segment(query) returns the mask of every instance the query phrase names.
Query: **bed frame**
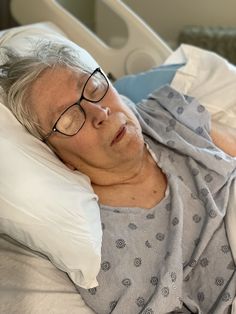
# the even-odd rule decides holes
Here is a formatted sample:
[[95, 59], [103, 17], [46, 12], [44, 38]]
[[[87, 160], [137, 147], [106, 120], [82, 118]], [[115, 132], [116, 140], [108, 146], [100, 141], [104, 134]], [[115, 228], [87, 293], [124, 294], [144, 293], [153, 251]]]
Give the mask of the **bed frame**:
[[109, 46], [90, 30], [77, 18], [70, 13], [55, 0], [11, 0], [11, 11], [13, 16], [18, 23], [22, 25], [35, 23], [39, 22], [50, 21], [58, 27], [73, 41], [91, 53], [106, 72], [111, 72], [117, 78], [127, 74], [135, 73], [146, 70], [159, 65], [170, 55], [171, 50], [165, 42], [139, 17], [126, 5], [121, 0], [102, 0], [105, 4], [121, 18], [127, 26], [128, 34], [128, 39], [121, 48], [114, 48]]

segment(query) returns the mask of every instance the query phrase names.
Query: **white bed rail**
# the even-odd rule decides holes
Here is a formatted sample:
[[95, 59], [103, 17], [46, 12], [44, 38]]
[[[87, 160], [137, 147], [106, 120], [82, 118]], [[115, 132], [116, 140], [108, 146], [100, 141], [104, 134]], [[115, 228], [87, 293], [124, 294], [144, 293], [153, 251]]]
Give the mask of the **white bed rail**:
[[102, 0], [105, 4], [121, 18], [127, 26], [128, 32], [128, 37], [126, 43], [120, 48], [114, 48], [107, 45], [94, 33], [55, 0], [11, 0], [11, 11], [16, 21], [23, 25], [47, 21], [54, 23], [58, 27], [73, 41], [90, 52], [106, 72], [111, 72], [116, 78], [126, 74], [139, 72], [161, 64], [170, 54], [171, 50], [164, 42], [151, 28], [120, 0]]

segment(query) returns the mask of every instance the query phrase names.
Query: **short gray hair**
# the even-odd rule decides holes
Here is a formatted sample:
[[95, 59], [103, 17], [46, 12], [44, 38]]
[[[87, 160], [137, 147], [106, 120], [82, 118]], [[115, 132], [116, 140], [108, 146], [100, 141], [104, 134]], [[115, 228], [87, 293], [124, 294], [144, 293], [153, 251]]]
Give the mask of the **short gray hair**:
[[29, 51], [29, 52], [22, 54], [9, 47], [1, 47], [1, 55], [2, 65], [0, 65], [0, 86], [2, 90], [3, 102], [12, 112], [22, 125], [24, 125], [29, 132], [36, 137], [41, 140], [43, 136], [37, 117], [35, 115], [29, 102], [29, 90], [32, 84], [40, 75], [45, 69], [59, 66], [62, 67], [68, 67], [76, 71], [76, 69], [88, 70], [90, 69], [81, 63], [79, 51], [63, 43], [45, 40], [41, 41], [37, 41]]

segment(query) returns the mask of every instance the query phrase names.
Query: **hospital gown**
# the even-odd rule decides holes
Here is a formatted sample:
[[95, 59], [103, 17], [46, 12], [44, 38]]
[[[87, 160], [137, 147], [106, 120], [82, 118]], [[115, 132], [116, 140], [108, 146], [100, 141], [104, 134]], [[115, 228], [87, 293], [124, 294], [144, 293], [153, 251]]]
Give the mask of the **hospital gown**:
[[236, 270], [227, 238], [224, 220], [231, 183], [235, 176], [236, 160], [221, 151], [213, 144], [209, 135], [210, 125], [210, 116], [203, 106], [194, 99], [180, 94], [167, 85], [151, 95], [146, 101], [132, 107], [141, 124], [145, 141], [155, 160], [167, 177], [168, 185], [164, 199], [152, 209], [100, 206], [103, 231], [102, 257], [101, 268], [98, 277], [99, 286], [88, 290], [78, 288], [86, 303], [97, 313], [137, 314], [187, 313], [212, 313], [217, 314], [230, 313], [231, 304], [236, 292]]

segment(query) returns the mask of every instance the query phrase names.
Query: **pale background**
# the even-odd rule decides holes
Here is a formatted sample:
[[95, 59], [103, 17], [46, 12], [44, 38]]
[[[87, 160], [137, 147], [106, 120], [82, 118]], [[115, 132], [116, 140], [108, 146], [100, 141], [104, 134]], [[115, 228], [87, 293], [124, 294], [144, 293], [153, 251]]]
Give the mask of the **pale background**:
[[[184, 27], [190, 25], [198, 26], [229, 27], [236, 27], [236, 0], [200, 0], [196, 1], [192, 0], [123, 0], [126, 4], [149, 24], [155, 32], [156, 32], [167, 42], [172, 46], [175, 46], [179, 34]], [[122, 45], [122, 38], [127, 32], [126, 27], [110, 13], [104, 6], [101, 0], [56, 0], [62, 4], [75, 15], [76, 15], [92, 29], [96, 31], [106, 42], [112, 45]]]

